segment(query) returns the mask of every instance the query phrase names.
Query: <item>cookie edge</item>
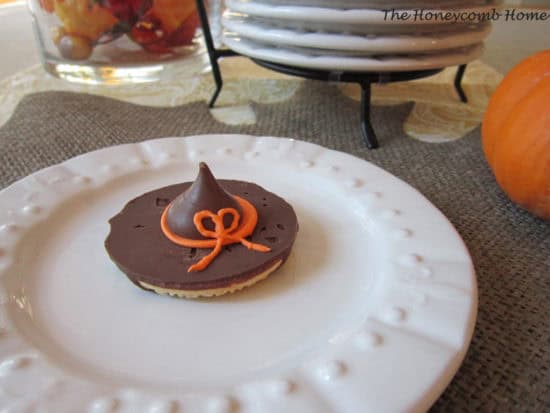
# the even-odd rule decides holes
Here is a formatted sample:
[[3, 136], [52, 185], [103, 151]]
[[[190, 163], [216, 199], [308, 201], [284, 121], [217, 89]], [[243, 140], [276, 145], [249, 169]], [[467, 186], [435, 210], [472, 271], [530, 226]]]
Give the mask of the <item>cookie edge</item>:
[[242, 282], [233, 283], [228, 286], [208, 289], [188, 290], [183, 290], [171, 288], [166, 288], [157, 286], [141, 281], [137, 281], [141, 288], [152, 291], [160, 295], [167, 295], [175, 297], [192, 299], [197, 298], [205, 298], [216, 297], [235, 292], [251, 286], [265, 279], [282, 265], [284, 259], [279, 259], [270, 267], [264, 271]]

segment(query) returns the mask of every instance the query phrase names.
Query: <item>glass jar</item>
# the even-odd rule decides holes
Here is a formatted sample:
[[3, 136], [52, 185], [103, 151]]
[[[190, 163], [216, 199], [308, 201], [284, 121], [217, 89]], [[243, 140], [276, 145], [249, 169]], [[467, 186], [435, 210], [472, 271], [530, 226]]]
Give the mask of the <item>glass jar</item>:
[[196, 0], [28, 0], [33, 19], [33, 24], [43, 64], [48, 72], [58, 77], [72, 81], [99, 84], [123, 84], [155, 81], [182, 73], [182, 64], [185, 73], [191, 75], [201, 72], [209, 65], [200, 30], [200, 21], [196, 7]]

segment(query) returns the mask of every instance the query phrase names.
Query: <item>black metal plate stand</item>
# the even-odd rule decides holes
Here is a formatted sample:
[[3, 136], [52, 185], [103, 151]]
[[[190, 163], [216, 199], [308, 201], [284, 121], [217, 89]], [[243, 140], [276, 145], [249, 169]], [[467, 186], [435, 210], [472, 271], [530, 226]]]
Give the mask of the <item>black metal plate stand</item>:
[[[372, 126], [370, 117], [371, 95], [371, 84], [376, 83], [383, 83], [412, 80], [434, 75], [440, 72], [443, 68], [402, 72], [383, 72], [379, 73], [367, 72], [332, 71], [316, 70], [284, 65], [263, 60], [251, 58], [258, 65], [278, 72], [310, 79], [338, 82], [355, 83], [359, 84], [361, 88], [361, 127], [364, 140], [369, 149], [374, 149], [379, 146], [375, 131]], [[213, 107], [223, 86], [223, 81], [218, 62], [219, 58], [241, 55], [235, 51], [227, 49], [216, 49], [212, 37], [207, 12], [203, 0], [196, 0], [199, 15], [206, 45], [216, 86], [215, 92], [209, 102], [209, 108]], [[467, 98], [462, 87], [462, 81], [466, 68], [466, 64], [459, 66], [455, 78], [454, 85], [461, 101], [467, 103]]]

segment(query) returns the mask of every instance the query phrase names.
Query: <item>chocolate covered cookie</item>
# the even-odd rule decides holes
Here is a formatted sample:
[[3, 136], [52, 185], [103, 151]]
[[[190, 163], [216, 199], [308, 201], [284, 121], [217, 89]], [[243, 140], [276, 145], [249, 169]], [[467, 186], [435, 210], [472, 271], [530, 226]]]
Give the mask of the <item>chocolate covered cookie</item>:
[[216, 180], [205, 163], [201, 163], [196, 181], [172, 185], [148, 192], [130, 201], [121, 212], [110, 219], [111, 230], [105, 242], [106, 249], [111, 258], [133, 283], [141, 288], [159, 293], [189, 298], [217, 296], [233, 292], [252, 285], [268, 276], [285, 262], [289, 255], [298, 231], [297, 217], [292, 207], [280, 197], [253, 183], [234, 180]]

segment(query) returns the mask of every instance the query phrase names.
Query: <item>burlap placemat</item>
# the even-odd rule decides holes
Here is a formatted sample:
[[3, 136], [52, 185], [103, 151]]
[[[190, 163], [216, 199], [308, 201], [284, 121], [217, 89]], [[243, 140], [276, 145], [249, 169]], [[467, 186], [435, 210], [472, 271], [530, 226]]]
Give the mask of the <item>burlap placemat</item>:
[[0, 183], [2, 187], [34, 171], [84, 152], [107, 146], [165, 136], [179, 136], [207, 133], [245, 133], [299, 138], [353, 154], [381, 166], [416, 187], [450, 219], [464, 239], [473, 257], [479, 282], [479, 314], [473, 341], [465, 361], [454, 380], [432, 409], [437, 412], [462, 411], [550, 411], [550, 225], [515, 207], [498, 188], [485, 162], [480, 145], [479, 129], [459, 141], [442, 144], [421, 143], [404, 136], [401, 126], [411, 106], [374, 107], [373, 119], [382, 145], [377, 151], [366, 150], [358, 126], [358, 104], [339, 93], [336, 88], [325, 83], [306, 82], [291, 100], [276, 104], [254, 106], [259, 121], [253, 126], [239, 127], [224, 125], [213, 119], [204, 103], [195, 103], [176, 108], [165, 109], [142, 107], [99, 97], [61, 92], [48, 92], [26, 96], [10, 120], [0, 131]]

